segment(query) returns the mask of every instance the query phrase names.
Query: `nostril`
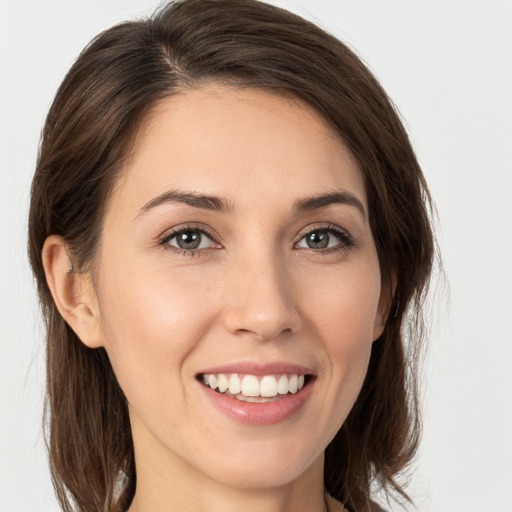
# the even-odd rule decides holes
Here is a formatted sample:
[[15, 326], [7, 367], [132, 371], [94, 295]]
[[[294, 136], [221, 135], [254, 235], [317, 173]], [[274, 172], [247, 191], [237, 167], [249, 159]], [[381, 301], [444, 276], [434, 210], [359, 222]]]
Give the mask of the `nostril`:
[[272, 278], [268, 277], [263, 281], [245, 283], [244, 287], [239, 286], [229, 294], [230, 300], [225, 304], [223, 320], [226, 328], [229, 332], [242, 336], [251, 334], [260, 340], [274, 340], [281, 336], [287, 336], [300, 330], [302, 323], [302, 319], [298, 310], [293, 296], [277, 283], [268, 284]]
[[271, 341], [279, 341], [279, 339], [288, 337], [294, 334], [297, 329], [288, 326], [284, 327], [276, 321], [268, 320], [270, 321], [264, 322], [265, 321], [254, 322], [249, 326], [241, 326], [236, 329], [231, 329], [227, 326], [230, 332], [241, 338], [248, 337], [248, 339], [252, 337], [257, 340], [262, 342]]

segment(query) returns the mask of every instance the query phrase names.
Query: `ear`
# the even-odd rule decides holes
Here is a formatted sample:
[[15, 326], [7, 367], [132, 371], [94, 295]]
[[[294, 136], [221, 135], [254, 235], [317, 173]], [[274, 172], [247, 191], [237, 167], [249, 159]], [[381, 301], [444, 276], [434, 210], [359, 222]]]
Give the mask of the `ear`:
[[380, 296], [374, 326], [373, 341], [376, 341], [382, 334], [386, 325], [395, 293], [396, 289], [396, 273], [393, 271], [389, 283], [382, 283]]
[[84, 344], [90, 348], [97, 348], [104, 345], [103, 340], [98, 303], [92, 282], [90, 272], [82, 273], [74, 271], [67, 242], [61, 236], [53, 235], [46, 239], [42, 252], [42, 258], [47, 282], [55, 303], [61, 315], [70, 326]]

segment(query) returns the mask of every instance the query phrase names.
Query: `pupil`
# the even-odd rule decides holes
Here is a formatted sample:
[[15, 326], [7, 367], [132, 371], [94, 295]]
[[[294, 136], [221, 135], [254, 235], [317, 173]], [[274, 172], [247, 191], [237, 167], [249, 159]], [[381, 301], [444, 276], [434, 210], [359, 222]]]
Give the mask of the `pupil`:
[[327, 247], [329, 242], [329, 235], [325, 232], [320, 231], [312, 233], [308, 236], [307, 242], [309, 247], [316, 249], [322, 249]]
[[200, 246], [201, 237], [199, 233], [195, 231], [186, 231], [179, 234], [177, 238], [177, 242], [179, 247], [183, 249], [195, 249]]

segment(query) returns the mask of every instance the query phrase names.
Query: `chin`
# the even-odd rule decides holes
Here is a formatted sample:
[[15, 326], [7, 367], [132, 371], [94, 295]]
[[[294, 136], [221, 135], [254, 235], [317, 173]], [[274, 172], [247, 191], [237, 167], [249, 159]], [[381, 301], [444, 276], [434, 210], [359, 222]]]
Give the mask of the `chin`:
[[215, 466], [214, 472], [208, 467], [205, 472], [210, 478], [233, 488], [246, 489], [278, 488], [288, 485], [306, 476], [313, 468], [318, 469], [318, 464], [323, 468], [324, 455], [323, 451], [315, 456], [305, 451], [297, 451], [298, 443], [288, 442], [279, 447], [261, 447], [255, 451], [232, 448], [231, 457], [224, 457]]

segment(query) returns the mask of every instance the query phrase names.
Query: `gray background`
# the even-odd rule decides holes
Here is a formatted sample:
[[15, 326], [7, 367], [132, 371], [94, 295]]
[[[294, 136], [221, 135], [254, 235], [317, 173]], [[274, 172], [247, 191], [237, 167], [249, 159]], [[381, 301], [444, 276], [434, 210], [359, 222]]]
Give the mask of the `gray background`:
[[[512, 170], [512, 0], [382, 1], [291, 0], [275, 2], [314, 20], [350, 44], [374, 71], [401, 111], [427, 176], [439, 213], [438, 235], [449, 287], [439, 286], [432, 300], [431, 315], [433, 327], [424, 380], [425, 434], [411, 491], [420, 512], [512, 512], [512, 338], [510, 325], [512, 314], [512, 208], [511, 204]], [[118, 21], [145, 14], [158, 4], [153, 0], [0, 0], [0, 270], [0, 512], [57, 511], [47, 470], [41, 430], [41, 417], [44, 381], [42, 332], [32, 280], [26, 259], [26, 224], [29, 192], [42, 122], [56, 89], [75, 57], [92, 36]]]

